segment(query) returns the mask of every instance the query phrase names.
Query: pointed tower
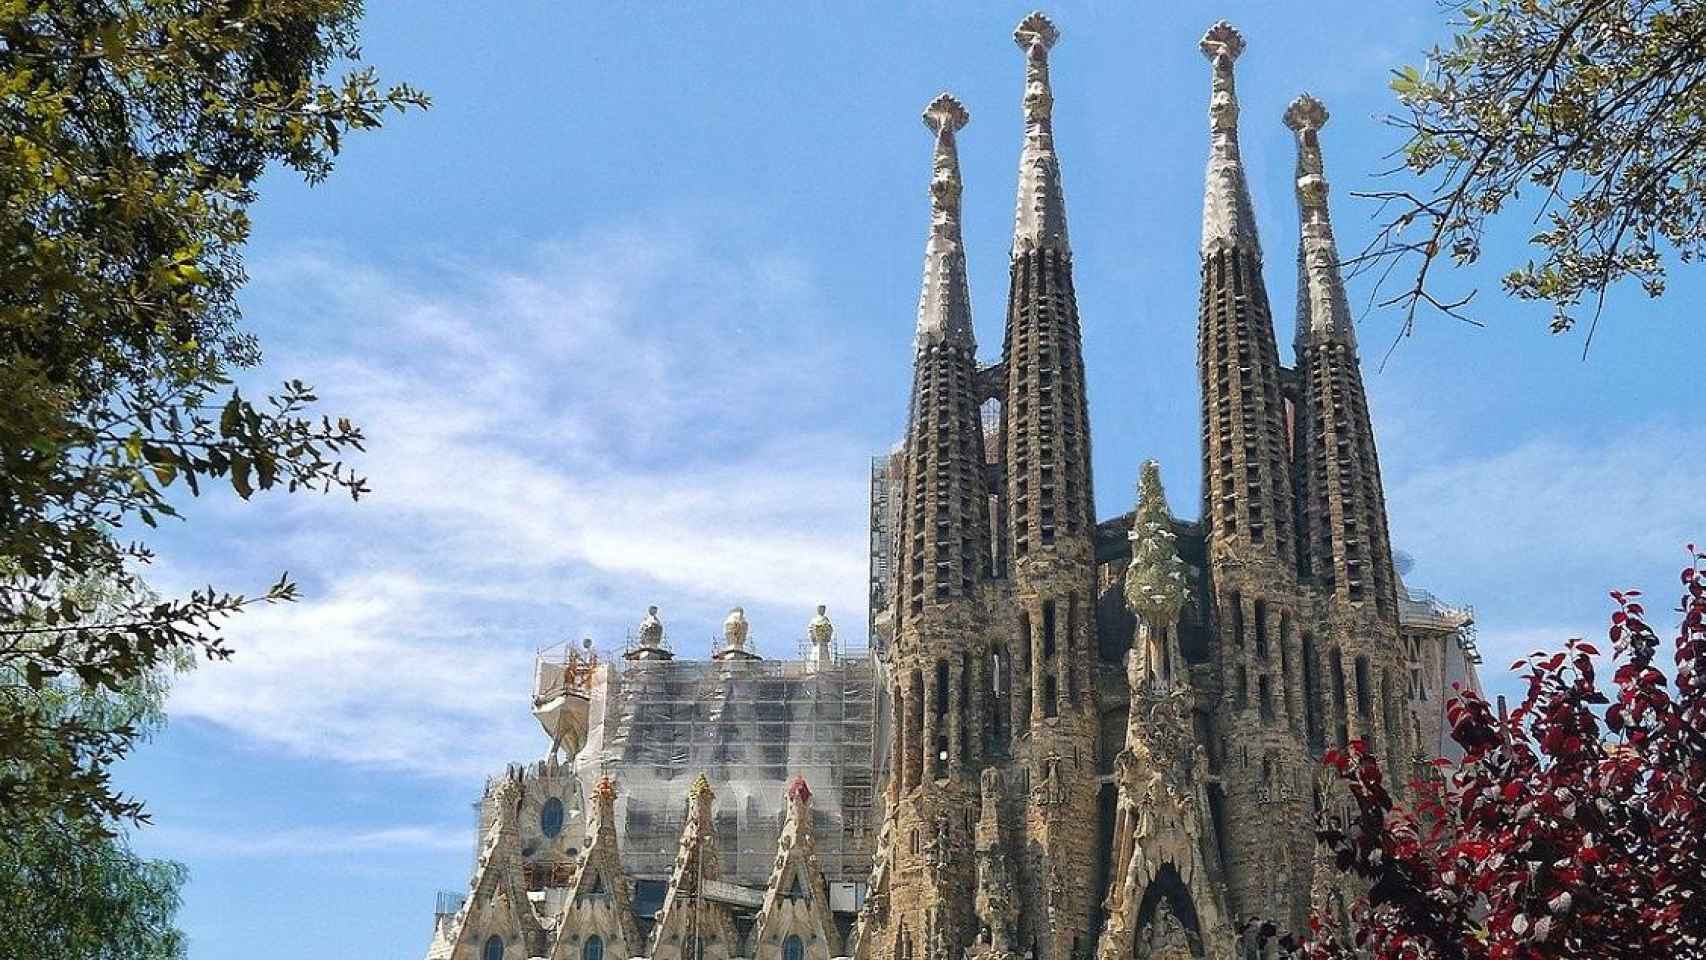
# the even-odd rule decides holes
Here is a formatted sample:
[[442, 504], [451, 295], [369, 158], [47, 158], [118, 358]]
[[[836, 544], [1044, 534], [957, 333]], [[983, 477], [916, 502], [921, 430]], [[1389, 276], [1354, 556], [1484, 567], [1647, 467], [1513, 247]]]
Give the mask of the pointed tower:
[[976, 360], [960, 222], [961, 182], [955, 135], [969, 120], [965, 109], [945, 93], [928, 104], [923, 121], [934, 136], [931, 214], [915, 345], [915, 366], [908, 432], [902, 455], [901, 527], [897, 548], [896, 632], [890, 658], [893, 734], [887, 815], [889, 904], [879, 930], [862, 930], [858, 942], [871, 956], [909, 959], [932, 943], [956, 957], [971, 933], [971, 869], [958, 848], [969, 847], [969, 814], [975, 802], [975, 765], [980, 747], [977, 676], [986, 629], [982, 587], [991, 571], [989, 501], [976, 384]]
[[1398, 637], [1396, 586], [1378, 458], [1328, 207], [1328, 183], [1324, 175], [1319, 135], [1329, 116], [1321, 101], [1305, 94], [1292, 103], [1284, 120], [1297, 136], [1297, 198], [1300, 220], [1296, 346], [1301, 383], [1301, 495], [1307, 570], [1328, 597], [1328, 634], [1316, 689], [1325, 695], [1322, 735], [1340, 744], [1355, 738], [1372, 742], [1390, 771], [1408, 773], [1411, 735], [1401, 678], [1407, 675]]
[[1203, 406], [1203, 521], [1206, 528], [1213, 645], [1209, 674], [1217, 683], [1201, 691], [1196, 707], [1212, 719], [1209, 761], [1218, 780], [1207, 787], [1208, 806], [1221, 836], [1229, 909], [1235, 917], [1262, 916], [1300, 930], [1307, 912], [1305, 870], [1310, 832], [1306, 773], [1312, 762], [1305, 751], [1301, 664], [1309, 642], [1298, 626], [1309, 612], [1298, 583], [1292, 495], [1292, 459], [1275, 337], [1262, 272], [1262, 254], [1240, 152], [1234, 64], [1245, 48], [1244, 38], [1223, 20], [1209, 29], [1199, 45], [1211, 65], [1210, 148], [1205, 187], [1198, 352]]
[[551, 960], [616, 960], [633, 956], [642, 946], [633, 912], [630, 885], [620, 862], [615, 815], [616, 787], [608, 776], [601, 778], [592, 791], [592, 830], [558, 921]]
[[1246, 46], [1242, 34], [1223, 20], [1210, 28], [1200, 45], [1212, 65], [1211, 140], [1204, 199], [1199, 350], [1204, 422], [1204, 517], [1214, 555], [1279, 568], [1294, 567], [1289, 451], [1279, 379], [1279, 362], [1262, 271], [1262, 255], [1239, 147], [1234, 65]]
[[1218, 877], [1216, 825], [1206, 815], [1209, 770], [1195, 733], [1196, 698], [1178, 644], [1179, 617], [1190, 595], [1186, 566], [1179, 554], [1157, 462], [1143, 464], [1132, 532], [1132, 556], [1123, 585], [1126, 604], [1137, 620], [1137, 637], [1127, 657], [1128, 686], [1132, 692], [1125, 744], [1114, 763], [1117, 796], [1112, 866], [1105, 903], [1108, 919], [1100, 937], [1097, 956], [1103, 960], [1174, 955], [1166, 952], [1184, 945], [1188, 956], [1231, 957], [1232, 931]]
[[729, 908], [724, 903], [706, 896], [705, 883], [720, 879], [720, 866], [712, 813], [715, 796], [705, 775], [701, 773], [690, 789], [687, 802], [687, 818], [664, 901], [656, 916], [649, 953], [652, 960], [725, 960], [738, 954], [738, 937]]
[[804, 779], [796, 776], [788, 788], [786, 815], [764, 901], [754, 922], [747, 956], [757, 960], [826, 960], [839, 955], [839, 936], [829, 904], [826, 881], [816, 853], [815, 838], [811, 820], [811, 792]]
[[1024, 57], [1024, 139], [1020, 157], [1003, 359], [1006, 372], [1002, 432], [1006, 478], [1007, 547], [1018, 620], [997, 660], [1012, 665], [1010, 708], [1011, 751], [1037, 787], [1025, 811], [1023, 834], [1031, 854], [1018, 863], [1022, 896], [1039, 907], [1028, 912], [1020, 940], [1043, 960], [1060, 960], [1085, 954], [1093, 940], [1090, 897], [1072, 894], [1073, 880], [1091, 870], [1096, 822], [1094, 655], [1094, 505], [1082, 346], [1059, 161], [1054, 144], [1049, 54], [1061, 34], [1046, 16], [1033, 12], [1019, 23], [1013, 36]]
[[518, 819], [523, 799], [522, 783], [508, 775], [494, 785], [487, 799], [495, 815], [478, 856], [467, 899], [450, 923], [444, 941], [434, 947], [449, 947], [440, 954], [449, 960], [496, 955], [509, 956], [532, 956], [544, 947], [545, 929], [527, 896], [523, 878]]

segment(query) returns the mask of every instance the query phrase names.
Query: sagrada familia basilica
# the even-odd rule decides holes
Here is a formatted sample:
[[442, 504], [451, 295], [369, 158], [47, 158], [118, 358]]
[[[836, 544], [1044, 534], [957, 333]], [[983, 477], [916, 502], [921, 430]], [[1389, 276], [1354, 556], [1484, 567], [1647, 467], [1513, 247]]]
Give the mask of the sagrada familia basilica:
[[1317, 773], [1324, 751], [1361, 739], [1397, 782], [1450, 749], [1440, 709], [1453, 684], [1476, 685], [1472, 614], [1404, 586], [1393, 556], [1374, 436], [1331, 223], [1320, 138], [1329, 113], [1313, 96], [1299, 96], [1282, 118], [1295, 135], [1299, 230], [1295, 367], [1281, 365], [1239, 143], [1234, 68], [1246, 42], [1229, 23], [1216, 23], [1200, 41], [1211, 70], [1198, 347], [1203, 479], [1200, 520], [1172, 515], [1153, 462], [1143, 465], [1134, 511], [1098, 522], [1094, 508], [1084, 364], [1049, 72], [1057, 27], [1033, 13], [1014, 32], [1024, 65], [1024, 118], [1004, 341], [998, 361], [979, 364], [970, 311], [956, 138], [968, 111], [945, 93], [923, 111], [933, 142], [930, 209], [905, 443], [873, 468], [871, 629], [867, 650], [843, 649], [823, 607], [809, 620], [798, 659], [760, 658], [736, 607], [706, 661], [677, 657], [656, 607], [608, 663], [587, 649], [542, 656], [532, 706], [551, 742], [546, 758], [491, 779], [481, 800], [474, 874], [465, 895], [442, 894], [428, 960], [832, 960], [1174, 960], [1257, 956], [1251, 918], [1301, 931], [1312, 909], [1341, 916], [1352, 891], [1315, 849], [1315, 816], [1342, 800]]

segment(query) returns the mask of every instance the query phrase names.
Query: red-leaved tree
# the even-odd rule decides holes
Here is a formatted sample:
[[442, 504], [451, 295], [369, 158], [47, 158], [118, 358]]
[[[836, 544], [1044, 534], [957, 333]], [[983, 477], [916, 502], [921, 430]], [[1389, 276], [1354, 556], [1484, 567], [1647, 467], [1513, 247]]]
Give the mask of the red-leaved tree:
[[1356, 908], [1349, 940], [1318, 916], [1305, 955], [1312, 960], [1573, 960], [1706, 958], [1706, 556], [1690, 545], [1677, 636], [1668, 646], [1653, 632], [1638, 592], [1612, 593], [1617, 605], [1609, 632], [1614, 671], [1609, 690], [1597, 678], [1595, 645], [1572, 639], [1562, 652], [1533, 654], [1514, 665], [1528, 682], [1526, 697], [1504, 718], [1475, 693], [1463, 691], [1447, 707], [1453, 737], [1467, 752], [1463, 762], [1415, 785], [1408, 807], [1395, 806], [1373, 758], [1357, 745], [1328, 757], [1351, 797], [1349, 816], [1323, 815], [1318, 835], [1344, 869], [1368, 882], [1368, 896]]

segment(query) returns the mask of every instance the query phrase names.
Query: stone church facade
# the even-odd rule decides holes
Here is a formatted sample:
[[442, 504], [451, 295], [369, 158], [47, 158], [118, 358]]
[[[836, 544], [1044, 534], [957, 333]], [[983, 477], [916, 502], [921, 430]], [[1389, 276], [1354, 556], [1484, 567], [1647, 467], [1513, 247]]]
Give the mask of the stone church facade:
[[[1311, 908], [1341, 909], [1349, 893], [1315, 853], [1313, 820], [1336, 797], [1315, 775], [1324, 751], [1361, 739], [1398, 782], [1444, 748], [1441, 707], [1452, 683], [1476, 685], [1471, 615], [1405, 589], [1393, 559], [1376, 447], [1330, 219], [1320, 139], [1328, 111], [1302, 95], [1283, 116], [1295, 136], [1299, 222], [1295, 368], [1281, 365], [1239, 143], [1234, 67], [1246, 44], [1228, 23], [1214, 24], [1200, 44], [1210, 66], [1209, 153], [1203, 215], [1198, 342], [1203, 447], [1201, 520], [1172, 516], [1154, 463], [1142, 465], [1133, 512], [1097, 522], [1082, 348], [1049, 73], [1056, 26], [1033, 13], [1013, 33], [1024, 63], [1024, 117], [1004, 340], [998, 361], [978, 363], [960, 222], [961, 179], [955, 138], [969, 114], [946, 93], [923, 112], [933, 141], [930, 210], [906, 439], [873, 483], [873, 654], [848, 659], [833, 652], [822, 608], [807, 629], [812, 645], [797, 670], [748, 653], [744, 615], [732, 614], [707, 674], [738, 700], [752, 671], [781, 670], [817, 692], [834, 670], [856, 662], [868, 685], [835, 680], [836, 697], [866, 693], [869, 729], [868, 777], [839, 762], [802, 779], [728, 770], [779, 824], [768, 877], [723, 872], [716, 775], [700, 775], [668, 805], [682, 809], [674, 864], [648, 881], [624, 870], [616, 800], [626, 778], [624, 754], [590, 752], [588, 703], [624, 684], [661, 684], [678, 671], [652, 612], [621, 667], [574, 658], [560, 684], [534, 698], [554, 745], [549, 760], [495, 781], [482, 804], [483, 843], [466, 901], [441, 909], [431, 960], [588, 960], [643, 956], [666, 960], [966, 960], [1174, 960], [1244, 956], [1243, 927], [1254, 917], [1302, 930]], [[556, 793], [570, 794], [573, 841], [523, 841]], [[828, 871], [817, 852], [819, 829], [833, 829], [838, 850], [858, 850], [856, 876], [842, 857]], [[777, 713], [776, 738], [813, 742], [807, 713]], [[813, 808], [814, 776], [835, 792], [827, 810]], [[634, 884], [658, 885], [660, 903], [637, 904]], [[811, 692], [778, 694], [786, 703], [824, 703]]]

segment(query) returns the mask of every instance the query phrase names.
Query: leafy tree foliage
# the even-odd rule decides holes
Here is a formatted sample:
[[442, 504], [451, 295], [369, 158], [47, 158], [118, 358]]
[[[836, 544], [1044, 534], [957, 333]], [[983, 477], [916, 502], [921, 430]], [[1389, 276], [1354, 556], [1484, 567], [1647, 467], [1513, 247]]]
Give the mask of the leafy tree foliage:
[[[0, 835], [0, 917], [0, 957], [53, 957], [68, 960], [178, 960], [184, 956], [185, 940], [174, 921], [187, 871], [178, 863], [142, 858], [131, 852], [121, 836], [89, 837], [86, 827], [62, 814], [39, 814], [26, 820], [10, 817]], [[162, 710], [170, 672], [157, 668], [109, 689], [90, 688], [61, 677], [35, 689], [11, 683], [0, 689], [8, 718], [23, 709], [39, 716], [50, 726], [73, 726], [122, 751], [152, 734], [165, 722]], [[59, 765], [65, 761], [47, 743], [32, 762]], [[88, 596], [100, 592], [82, 588], [81, 599], [97, 605], [111, 601]], [[186, 651], [179, 651], [174, 668], [194, 666]], [[25, 783], [50, 782], [54, 776], [24, 776]]]
[[1540, 230], [1531, 237], [1537, 256], [1505, 274], [1503, 287], [1518, 298], [1553, 304], [1552, 331], [1574, 329], [1583, 308], [1592, 310], [1585, 352], [1611, 284], [1631, 277], [1653, 298], [1664, 291], [1666, 250], [1686, 264], [1706, 251], [1706, 2], [1681, 0], [1447, 0], [1459, 31], [1451, 45], [1432, 50], [1425, 68], [1404, 67], [1391, 83], [1407, 113], [1390, 118], [1408, 137], [1401, 156], [1424, 186], [1366, 193], [1384, 202], [1384, 227], [1359, 260], [1363, 267], [1379, 265], [1383, 281], [1402, 263], [1413, 282], [1383, 304], [1406, 308], [1405, 332], [1412, 330], [1418, 307], [1426, 305], [1460, 318], [1473, 295], [1440, 294], [1431, 272], [1441, 254], [1460, 264], [1478, 261], [1488, 224], [1520, 201]]
[[[1522, 704], [1505, 716], [1473, 693], [1464, 691], [1448, 705], [1453, 738], [1467, 751], [1462, 765], [1447, 776], [1418, 784], [1422, 796], [1412, 812], [1395, 807], [1373, 758], [1358, 745], [1331, 757], [1353, 800], [1347, 816], [1324, 816], [1319, 835], [1340, 864], [1370, 884], [1349, 945], [1317, 919], [1318, 940], [1306, 953], [1313, 960], [1343, 960], [1364, 955], [1379, 960], [1549, 960], [1706, 957], [1706, 557], [1689, 548], [1694, 562], [1682, 572], [1681, 626], [1668, 647], [1652, 630], [1638, 592], [1613, 593], [1618, 606], [1609, 630], [1614, 670], [1609, 691], [1598, 681], [1596, 645], [1573, 639], [1558, 653], [1538, 652], [1517, 662], [1529, 686]], [[1674, 663], [1674, 684], [1661, 665], [1666, 658]]]
[[[0, 580], [0, 681], [40, 693], [64, 677], [95, 690], [116, 690], [189, 649], [217, 659], [229, 653], [216, 632], [221, 621], [253, 602], [289, 600], [295, 589], [284, 577], [256, 598], [209, 588], [172, 600], [143, 599], [138, 572], [152, 557], [138, 530], [177, 515], [173, 498], [226, 483], [244, 500], [259, 490], [337, 489], [358, 497], [367, 486], [339, 459], [363, 441], [354, 424], [312, 414], [313, 390], [294, 380], [259, 402], [232, 388], [233, 374], [259, 362], [257, 341], [241, 328], [236, 295], [245, 278], [242, 256], [255, 182], [270, 165], [282, 165], [315, 182], [327, 175], [346, 135], [379, 126], [384, 111], [426, 106], [426, 97], [407, 86], [382, 87], [356, 47], [360, 2], [340, 0], [0, 0], [0, 559], [9, 575]], [[125, 743], [108, 731], [8, 697], [0, 724], [0, 820], [62, 814], [88, 825], [140, 816], [141, 807], [109, 790], [104, 771]], [[128, 599], [117, 609], [87, 602], [65, 584], [100, 581]]]

